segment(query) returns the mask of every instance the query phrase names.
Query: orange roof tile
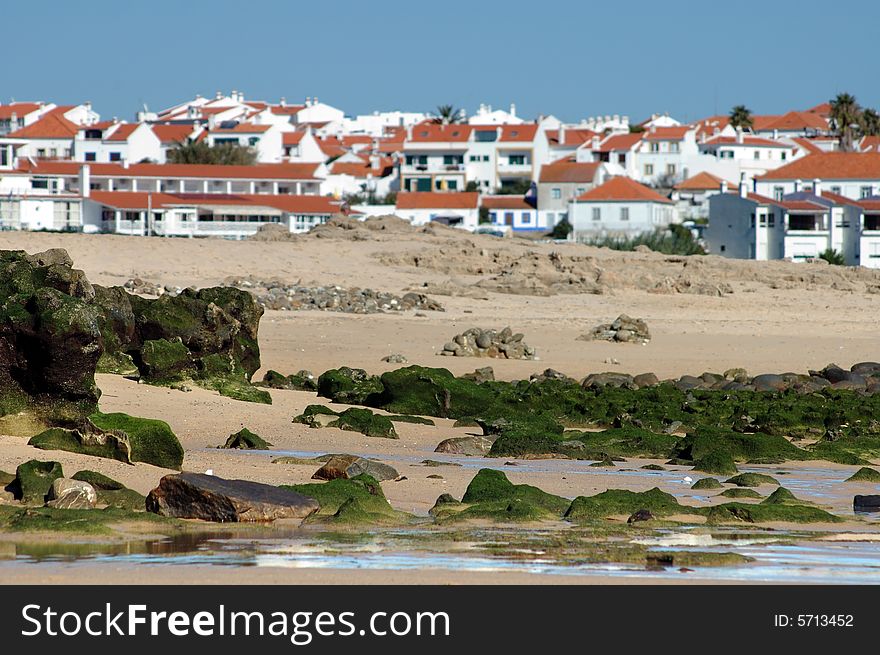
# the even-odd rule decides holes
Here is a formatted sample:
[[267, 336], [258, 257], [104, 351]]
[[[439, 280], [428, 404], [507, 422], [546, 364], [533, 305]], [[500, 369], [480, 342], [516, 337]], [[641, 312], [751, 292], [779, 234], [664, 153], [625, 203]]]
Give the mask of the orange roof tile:
[[514, 209], [529, 210], [534, 208], [526, 202], [522, 196], [514, 195], [487, 195], [482, 197], [481, 201], [481, 205], [489, 209]]
[[572, 146], [577, 147], [589, 141], [595, 136], [602, 136], [597, 133], [589, 129], [573, 128], [566, 127], [564, 133], [564, 143], [559, 144], [559, 130], [546, 130], [548, 142], [552, 145]]
[[617, 176], [611, 178], [603, 184], [583, 194], [577, 198], [577, 202], [610, 202], [626, 201], [649, 202], [671, 204], [671, 200], [659, 194], [655, 191], [627, 177]]
[[22, 118], [29, 114], [39, 110], [43, 106], [38, 103], [24, 102], [16, 102], [6, 105], [0, 105], [0, 119], [10, 119], [12, 114], [16, 114], [17, 118], [21, 119]]
[[798, 131], [808, 129], [823, 131], [829, 128], [827, 121], [818, 113], [796, 111], [792, 111], [782, 115], [752, 116], [753, 124], [752, 129], [755, 131], [769, 131], [773, 130], [788, 131]]
[[194, 130], [192, 125], [168, 124], [154, 124], [150, 127], [163, 144], [183, 142], [192, 135]]
[[[707, 172], [701, 172], [675, 185], [675, 189], [682, 191], [720, 190], [723, 179]], [[736, 185], [728, 182], [728, 188], [735, 188]]]
[[862, 153], [824, 152], [808, 155], [760, 176], [758, 180], [793, 180], [800, 179], [804, 180], [821, 179], [844, 180], [880, 180], [880, 153]]
[[59, 113], [49, 112], [33, 123], [29, 125], [9, 133], [6, 137], [13, 138], [42, 139], [73, 139], [76, 135], [80, 128], [75, 124], [62, 116]]
[[475, 192], [402, 192], [397, 194], [396, 205], [397, 209], [476, 209], [479, 202], [479, 194]]
[[643, 133], [644, 139], [648, 141], [679, 141], [684, 139], [686, 134], [693, 129], [691, 126], [684, 125], [685, 126], [658, 127], [650, 128]]
[[542, 166], [539, 181], [543, 183], [594, 183], [598, 171], [601, 166], [601, 162], [577, 162], [570, 158], [564, 158], [564, 159]]
[[597, 152], [610, 152], [615, 151], [630, 150], [642, 140], [644, 133], [635, 133], [613, 134], [604, 139], [600, 144]]
[[104, 140], [111, 142], [117, 142], [126, 141], [131, 134], [141, 125], [137, 123], [125, 123], [119, 125], [117, 129], [108, 137]]
[[532, 142], [537, 132], [537, 125], [533, 124], [522, 124], [520, 125], [501, 125], [502, 129], [500, 142]]
[[445, 125], [428, 122], [423, 122], [412, 127], [412, 137], [410, 141], [415, 143], [436, 142], [467, 142], [473, 129], [470, 125], [463, 125], [455, 124]]

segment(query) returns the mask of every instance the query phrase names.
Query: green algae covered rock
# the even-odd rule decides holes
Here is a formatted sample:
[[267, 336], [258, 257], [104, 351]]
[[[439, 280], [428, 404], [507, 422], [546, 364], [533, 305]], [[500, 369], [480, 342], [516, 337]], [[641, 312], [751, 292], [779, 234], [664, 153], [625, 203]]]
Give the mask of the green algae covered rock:
[[340, 403], [362, 405], [372, 405], [372, 400], [382, 392], [383, 388], [379, 378], [367, 374], [365, 370], [346, 367], [329, 370], [319, 376], [317, 382], [318, 395]]
[[105, 432], [119, 432], [127, 436], [131, 451], [131, 461], [148, 463], [158, 467], [180, 470], [182, 466], [184, 453], [182, 446], [168, 424], [160, 420], [133, 417], [123, 413], [113, 413], [109, 414], [95, 413], [88, 418], [96, 427]]
[[808, 504], [803, 501], [797, 499], [791, 491], [784, 487], [778, 487], [777, 489], [761, 502], [764, 504]]
[[779, 482], [771, 476], [757, 473], [742, 473], [734, 477], [725, 480], [725, 484], [732, 484], [741, 487], [756, 487], [769, 484], [779, 486]]
[[126, 487], [121, 483], [98, 472], [87, 470], [82, 470], [73, 475], [72, 479], [89, 483], [96, 490], [98, 504], [113, 508], [135, 511], [145, 511], [146, 496]]
[[18, 466], [16, 472], [16, 479], [12, 484], [14, 493], [23, 503], [43, 505], [55, 480], [64, 477], [62, 466], [59, 462], [31, 460]]
[[[339, 478], [327, 482], [293, 485], [283, 485], [282, 488], [297, 492], [318, 501], [320, 508], [313, 518], [333, 518], [341, 522], [348, 520], [358, 523], [367, 522], [383, 522], [392, 519], [400, 518], [401, 514], [392, 508], [386, 499], [379, 483], [369, 475], [362, 474], [350, 479]], [[353, 500], [357, 505], [350, 505]]]
[[28, 445], [44, 450], [59, 450], [120, 461], [126, 463], [132, 463], [131, 446], [127, 435], [119, 432], [106, 432], [99, 430], [80, 431], [79, 429], [51, 428], [29, 439]]
[[170, 340], [166, 339], [146, 340], [140, 350], [141, 371], [144, 377], [149, 380], [159, 382], [168, 382], [191, 378], [195, 372], [194, 365], [189, 349], [183, 344], [179, 337]]
[[[487, 516], [497, 511], [503, 515], [512, 511], [525, 516], [538, 515], [549, 515], [559, 518], [571, 503], [566, 499], [546, 492], [534, 486], [522, 484], [518, 485], [511, 483], [503, 472], [491, 469], [481, 469], [470, 482], [462, 499], [462, 503], [473, 505], [484, 505], [480, 512]], [[516, 505], [512, 510], [509, 506], [512, 502]]]
[[256, 434], [243, 427], [240, 431], [229, 436], [225, 444], [220, 448], [233, 449], [242, 449], [269, 450], [272, 444], [266, 441]]
[[785, 503], [770, 503], [762, 502], [757, 504], [728, 503], [708, 508], [702, 511], [709, 523], [726, 523], [735, 522], [758, 523], [775, 522], [798, 523], [836, 523], [844, 520], [815, 506]]
[[851, 477], [847, 478], [846, 482], [865, 482], [880, 483], [880, 472], [875, 469], [867, 467], [863, 467], [856, 471]]
[[711, 477], [703, 478], [696, 481], [690, 488], [694, 490], [711, 490], [724, 488], [721, 482], [716, 479]]
[[450, 371], [440, 368], [429, 368], [414, 365], [387, 372], [381, 375], [377, 397], [370, 403], [394, 413], [449, 418], [481, 417], [494, 418], [504, 415], [504, 411], [495, 397], [490, 383], [479, 384], [473, 381], [455, 377]]
[[350, 408], [338, 414], [338, 418], [327, 425], [333, 427], [344, 430], [358, 432], [370, 437], [378, 437], [395, 439], [399, 438], [392, 422], [388, 417], [374, 413], [367, 409], [357, 408]]
[[574, 499], [564, 517], [575, 521], [596, 519], [619, 515], [629, 516], [638, 511], [644, 509], [649, 511], [655, 516], [666, 516], [679, 513], [688, 513], [694, 511], [679, 504], [675, 497], [662, 491], [658, 487], [645, 492], [635, 492], [627, 490], [611, 489], [593, 496], [580, 496]]
[[302, 370], [297, 373], [286, 376], [274, 370], [269, 370], [264, 376], [262, 381], [256, 384], [258, 386], [276, 389], [307, 391], [317, 391], [318, 387], [317, 383], [317, 379], [310, 371]]
[[717, 475], [727, 475], [736, 474], [738, 470], [731, 454], [725, 450], [715, 450], [709, 452], [695, 460], [693, 463], [693, 470], [705, 473]]
[[720, 496], [730, 498], [762, 499], [764, 497], [753, 489], [741, 487], [736, 487], [734, 488], [727, 489], [718, 495]]

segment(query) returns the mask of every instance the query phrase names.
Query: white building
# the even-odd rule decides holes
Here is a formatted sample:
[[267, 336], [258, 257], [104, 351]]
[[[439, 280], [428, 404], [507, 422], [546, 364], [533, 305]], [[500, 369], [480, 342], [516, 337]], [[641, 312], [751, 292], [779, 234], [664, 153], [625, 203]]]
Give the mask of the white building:
[[880, 194], [880, 152], [856, 153], [833, 152], [811, 154], [756, 178], [755, 183], [755, 192], [771, 198], [780, 199], [789, 194], [807, 190], [817, 186], [823, 191], [827, 191], [855, 200], [867, 198]]
[[424, 225], [432, 221], [436, 221], [448, 225], [474, 231], [479, 223], [479, 194], [474, 192], [402, 192], [397, 194], [395, 215], [410, 221], [414, 225]]
[[526, 233], [531, 232], [545, 232], [552, 228], [542, 218], [535, 207], [527, 203], [523, 197], [515, 195], [499, 195], [495, 196], [482, 196], [481, 201], [481, 206], [487, 213], [490, 225], [505, 231]]
[[568, 216], [570, 202], [603, 182], [606, 176], [606, 165], [600, 162], [577, 162], [572, 155], [558, 161], [542, 166], [537, 187], [537, 205], [539, 217], [539, 223], [551, 228]]
[[653, 190], [627, 177], [614, 177], [571, 201], [569, 205], [569, 221], [573, 228], [572, 237], [576, 240], [587, 240], [601, 236], [633, 237], [643, 233], [666, 227], [678, 221], [675, 207], [671, 200], [662, 196]]
[[726, 192], [726, 188], [734, 188], [734, 185], [710, 173], [702, 172], [675, 185], [671, 197], [676, 206], [679, 216], [683, 220], [709, 219], [709, 199], [719, 193]]
[[403, 148], [403, 157], [400, 167], [401, 189], [405, 191], [418, 192], [447, 191], [462, 191], [466, 188], [467, 176], [465, 165], [465, 158], [470, 147], [470, 137], [474, 128], [468, 125], [450, 124], [446, 125], [430, 122], [425, 122], [407, 128], [407, 133]]
[[526, 122], [516, 115], [516, 106], [512, 102], [508, 111], [500, 110], [493, 110], [491, 105], [481, 104], [476, 113], [468, 118], [468, 124], [484, 126], [489, 125], [517, 125]]

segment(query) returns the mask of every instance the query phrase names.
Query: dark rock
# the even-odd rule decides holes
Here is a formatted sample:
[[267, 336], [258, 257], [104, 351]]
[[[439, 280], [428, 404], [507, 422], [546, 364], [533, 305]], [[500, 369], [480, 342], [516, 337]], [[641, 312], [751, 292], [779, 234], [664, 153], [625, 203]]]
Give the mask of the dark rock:
[[635, 512], [627, 519], [627, 523], [630, 524], [643, 521], [647, 521], [652, 520], [655, 518], [651, 511], [647, 509], [640, 509]]
[[540, 383], [549, 380], [558, 380], [570, 383], [571, 384], [577, 384], [577, 380], [568, 376], [561, 372], [551, 368], [549, 368], [538, 374], [532, 374], [529, 379], [530, 382], [535, 383]]
[[160, 515], [181, 518], [192, 518], [218, 522], [251, 522], [290, 518], [305, 518], [321, 509], [317, 501], [302, 494], [277, 487], [243, 480], [228, 480], [213, 476], [193, 473], [182, 473], [163, 477], [157, 488], [151, 491], [146, 500], [146, 509]]
[[788, 384], [782, 376], [774, 374], [761, 374], [753, 378], [752, 383], [756, 391], [768, 392], [783, 391], [788, 388]]
[[327, 480], [340, 479], [350, 479], [365, 473], [379, 481], [393, 480], [399, 477], [398, 471], [386, 464], [354, 455], [343, 454], [335, 455], [313, 474], [312, 479]]
[[653, 372], [650, 372], [637, 375], [632, 379], [637, 388], [649, 387], [659, 384], [659, 379]]
[[855, 364], [850, 368], [851, 372], [866, 376], [880, 375], [880, 363], [876, 362], [861, 362]]
[[16, 479], [12, 484], [13, 494], [24, 503], [43, 505], [50, 491], [55, 480], [64, 477], [62, 466], [59, 462], [31, 460], [18, 466], [16, 472]]
[[880, 512], [880, 495], [854, 495], [853, 507], [855, 512]]
[[683, 375], [673, 384], [679, 389], [683, 391], [705, 387], [705, 382], [701, 378], [689, 375]]
[[479, 383], [494, 381], [495, 377], [493, 368], [489, 366], [476, 369], [471, 373], [467, 373], [461, 376], [462, 379], [470, 380]]
[[286, 376], [273, 370], [269, 370], [264, 376], [263, 380], [257, 386], [279, 389], [309, 391], [317, 391], [318, 388], [316, 376], [310, 371], [306, 370], [301, 370], [295, 374]]
[[231, 449], [244, 449], [267, 450], [273, 445], [266, 441], [246, 428], [242, 428], [240, 431], [229, 436], [222, 448]]
[[368, 399], [383, 392], [383, 386], [379, 378], [367, 374], [365, 370], [346, 367], [328, 370], [319, 377], [317, 382], [318, 390], [318, 395], [328, 398], [335, 402], [350, 404], [367, 404]]
[[581, 386], [585, 388], [595, 388], [607, 386], [634, 389], [636, 388], [633, 377], [627, 374], [612, 372], [605, 372], [603, 373], [596, 373], [588, 375], [582, 382]]

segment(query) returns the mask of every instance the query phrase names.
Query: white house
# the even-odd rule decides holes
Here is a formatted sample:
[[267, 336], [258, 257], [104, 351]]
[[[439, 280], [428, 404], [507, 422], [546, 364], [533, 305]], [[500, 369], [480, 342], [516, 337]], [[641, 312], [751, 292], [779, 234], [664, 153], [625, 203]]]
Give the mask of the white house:
[[606, 175], [606, 165], [600, 162], [575, 162], [573, 155], [552, 163], [542, 166], [537, 186], [537, 205], [539, 216], [539, 223], [551, 228], [568, 216], [570, 202], [603, 182]]
[[353, 153], [348, 153], [328, 164], [326, 177], [321, 185], [321, 194], [341, 198], [350, 195], [362, 195], [371, 203], [381, 199], [399, 188], [397, 173], [392, 158], [375, 155], [357, 155]]
[[164, 161], [163, 143], [148, 123], [122, 123], [109, 121], [79, 128], [74, 141], [74, 159], [81, 162], [114, 163], [128, 162], [135, 163], [147, 160], [155, 162]]
[[575, 240], [588, 240], [595, 237], [607, 235], [611, 236], [632, 237], [678, 222], [676, 209], [672, 201], [653, 190], [627, 177], [617, 176], [590, 190], [570, 202], [568, 216], [573, 229], [572, 236]]
[[755, 183], [755, 192], [771, 198], [780, 199], [789, 194], [819, 187], [822, 191], [827, 191], [855, 200], [867, 198], [880, 194], [880, 152], [857, 153], [835, 152], [822, 152], [805, 156], [756, 178]]
[[500, 195], [494, 196], [489, 195], [481, 197], [481, 207], [487, 211], [490, 224], [503, 230], [510, 230], [514, 232], [545, 232], [553, 227], [548, 226], [539, 214], [536, 208], [526, 202], [522, 196], [514, 195]]
[[409, 221], [414, 225], [422, 225], [435, 221], [448, 225], [473, 231], [477, 228], [479, 221], [479, 194], [475, 192], [399, 192], [396, 197], [396, 215]]
[[470, 146], [470, 137], [474, 127], [467, 125], [451, 124], [447, 125], [430, 122], [425, 122], [407, 128], [407, 133], [403, 148], [403, 157], [400, 167], [401, 189], [405, 191], [420, 192], [445, 191], [463, 191], [466, 187], [467, 178], [465, 159]]
[[793, 143], [753, 136], [745, 134], [739, 127], [733, 136], [719, 135], [702, 140], [698, 145], [700, 153], [714, 157], [722, 162], [727, 161], [738, 167], [740, 174], [750, 179], [782, 166], [805, 153], [802, 148]]
[[716, 176], [706, 172], [701, 172], [679, 183], [674, 186], [671, 198], [675, 203], [679, 216], [682, 220], [709, 219], [709, 198], [721, 192], [725, 184], [732, 189], [733, 185]]

